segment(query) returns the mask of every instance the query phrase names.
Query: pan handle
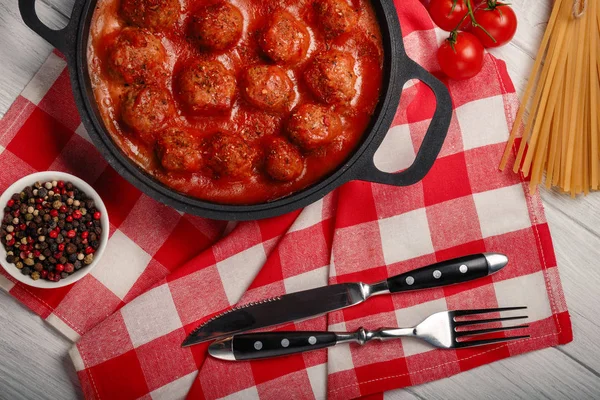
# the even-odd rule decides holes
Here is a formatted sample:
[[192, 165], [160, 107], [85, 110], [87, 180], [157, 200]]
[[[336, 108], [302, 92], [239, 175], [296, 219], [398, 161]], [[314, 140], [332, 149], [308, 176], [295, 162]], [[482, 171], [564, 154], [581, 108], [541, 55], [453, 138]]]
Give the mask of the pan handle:
[[452, 101], [448, 90], [445, 85], [413, 60], [409, 59], [407, 65], [404, 76], [406, 79], [399, 84], [403, 86], [409, 79], [417, 78], [432, 89], [436, 99], [436, 108], [430, 125], [427, 131], [420, 148], [412, 165], [407, 169], [398, 173], [387, 173], [380, 170], [376, 167], [373, 158], [378, 146], [368, 152], [366, 163], [357, 172], [356, 179], [377, 183], [399, 186], [409, 186], [422, 180], [432, 167], [441, 149], [447, 134], [452, 114]]
[[54, 30], [45, 25], [39, 18], [35, 9], [35, 4], [36, 0], [19, 0], [19, 10], [24, 23], [31, 29], [47, 41], [64, 54], [68, 53], [69, 47], [69, 43], [67, 39], [69, 36], [68, 32], [70, 29], [70, 24], [66, 27], [60, 30]]

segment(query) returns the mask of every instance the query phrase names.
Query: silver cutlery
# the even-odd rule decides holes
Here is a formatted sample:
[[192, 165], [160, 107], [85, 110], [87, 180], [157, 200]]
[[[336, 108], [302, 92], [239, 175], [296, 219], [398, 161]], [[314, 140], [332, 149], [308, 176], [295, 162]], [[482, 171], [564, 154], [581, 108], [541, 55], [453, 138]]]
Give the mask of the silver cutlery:
[[[361, 328], [354, 332], [313, 332], [309, 331], [271, 332], [240, 334], [214, 342], [207, 348], [210, 355], [219, 359], [233, 361], [260, 359], [289, 355], [353, 342], [363, 345], [373, 340], [385, 341], [407, 337], [413, 337], [423, 340], [436, 347], [444, 349], [456, 349], [493, 344], [529, 338], [529, 335], [491, 337], [477, 338], [478, 336], [520, 329], [527, 329], [528, 325], [501, 327], [484, 327], [492, 323], [523, 319], [528, 317], [523, 315], [480, 319], [464, 319], [460, 317], [480, 316], [486, 314], [526, 309], [528, 307], [508, 307], [504, 308], [449, 311], [435, 313], [416, 326], [409, 328], [384, 328], [372, 331]], [[470, 330], [464, 329], [475, 325], [479, 327]]]
[[501, 270], [509, 261], [505, 255], [494, 253], [480, 253], [433, 264], [419, 269], [410, 271], [373, 284], [367, 284], [362, 282], [338, 284], [289, 294], [234, 308], [205, 322], [190, 334], [181, 345], [185, 347], [211, 340], [228, 337], [234, 334], [281, 324], [316, 316], [362, 303], [372, 296], [433, 288], [462, 283], [487, 276]]

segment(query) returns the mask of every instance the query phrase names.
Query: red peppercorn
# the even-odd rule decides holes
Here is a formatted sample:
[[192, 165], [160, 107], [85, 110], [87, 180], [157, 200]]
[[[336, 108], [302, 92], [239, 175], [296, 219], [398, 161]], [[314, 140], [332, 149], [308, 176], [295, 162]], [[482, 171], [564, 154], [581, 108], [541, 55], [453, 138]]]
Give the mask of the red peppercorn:
[[15, 240], [14, 238], [12, 239], [6, 243], [9, 247], [14, 245], [15, 244]]
[[27, 243], [31, 244], [32, 242], [33, 244], [34, 240], [32, 237], [28, 236], [27, 239]]
[[39, 204], [41, 204], [43, 202], [43, 198], [39, 197], [35, 199], [35, 202]]
[[95, 252], [95, 251], [91, 246], [87, 246], [89, 247], [86, 247], [85, 252], [86, 254], [90, 254]]
[[73, 221], [73, 217], [70, 215], [68, 217], [67, 215], [65, 219], [67, 222], [71, 222]]
[[55, 276], [54, 272], [47, 272], [47, 279], [51, 281], [55, 280], [54, 279], [54, 274]]
[[96, 220], [99, 220], [101, 217], [101, 213], [97, 211], [93, 214], [93, 218]]
[[74, 265], [71, 263], [66, 263], [65, 266], [65, 272], [69, 273], [69, 274], [74, 272]]
[[93, 225], [92, 221], [89, 221], [85, 224], [89, 227], [93, 226]]
[[51, 217], [57, 217], [58, 215], [58, 210], [54, 209], [53, 208], [50, 212]]
[[26, 247], [27, 251], [31, 252], [33, 249], [33, 245], [29, 244], [31, 245], [27, 245]]
[[82, 215], [80, 211], [79, 210], [75, 210], [72, 215], [74, 219], [81, 219]]
[[14, 210], [12, 214], [13, 214], [14, 217], [18, 218], [20, 215], [20, 210]]
[[63, 189], [65, 185], [64, 181], [60, 180], [62, 181], [58, 181], [57, 183], [57, 187], [62, 189], [62, 187]]
[[54, 277], [53, 281], [55, 282], [59, 282], [61, 279], [61, 278], [60, 274], [55, 274]]
[[40, 204], [36, 204], [35, 208], [38, 210], [42, 210], [43, 208], [44, 207]]
[[54, 258], [59, 259], [63, 256], [63, 253], [59, 251], [60, 252], [58, 252], [54, 254]]
[[65, 245], [66, 244], [62, 243], [58, 245], [58, 250], [62, 252], [63, 250], [64, 252]]
[[40, 256], [41, 254], [39, 250], [34, 250], [34, 257], [36, 257], [36, 258]]
[[49, 232], [49, 236], [52, 238], [57, 238], [58, 234], [58, 232], [54, 230], [53, 230]]
[[83, 239], [87, 239], [89, 234], [89, 232], [87, 231], [85, 231], [81, 233], [81, 238]]
[[19, 228], [21, 231], [25, 231], [27, 227], [27, 226], [25, 223], [21, 223], [19, 226]]
[[44, 269], [40, 272], [41, 278], [45, 279], [47, 278], [49, 273], [48, 272], [48, 271]]
[[63, 205], [59, 208], [59, 212], [64, 214], [65, 212], [66, 214], [67, 209], [68, 208], [64, 205]]
[[62, 264], [56, 264], [55, 267], [55, 271], [60, 272], [64, 271], [64, 265]]
[[19, 250], [21, 251], [25, 251], [27, 249], [27, 245], [23, 244], [19, 246]]
[[15, 201], [13, 199], [9, 199], [7, 203], [7, 207], [12, 207], [14, 205]]
[[74, 230], [69, 230], [67, 233], [67, 237], [70, 238], [74, 238], [76, 235], [76, 231]]

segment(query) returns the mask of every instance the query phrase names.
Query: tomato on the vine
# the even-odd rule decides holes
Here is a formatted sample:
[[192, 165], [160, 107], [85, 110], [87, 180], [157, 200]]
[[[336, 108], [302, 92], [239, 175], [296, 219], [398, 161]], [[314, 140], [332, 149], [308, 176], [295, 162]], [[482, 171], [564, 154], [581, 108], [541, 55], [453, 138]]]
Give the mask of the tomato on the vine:
[[[511, 7], [502, 3], [497, 2], [494, 0], [488, 0], [486, 8], [485, 3], [479, 7], [474, 12], [474, 17], [478, 25], [471, 28], [471, 32], [478, 37], [484, 47], [488, 48], [497, 47], [507, 44], [514, 36], [517, 30], [517, 18], [515, 13]], [[490, 35], [495, 39], [493, 41]]]
[[452, 32], [449, 38], [445, 40], [439, 49], [437, 55], [438, 61], [442, 70], [448, 77], [458, 80], [468, 79], [478, 74], [482, 69], [484, 57], [484, 48], [478, 38], [472, 34], [467, 32]]
[[469, 19], [464, 17], [467, 15], [468, 11], [466, 0], [431, 0], [428, 7], [429, 14], [436, 25], [446, 31], [451, 31], [455, 29], [462, 20], [465, 20], [461, 27], [468, 25]]

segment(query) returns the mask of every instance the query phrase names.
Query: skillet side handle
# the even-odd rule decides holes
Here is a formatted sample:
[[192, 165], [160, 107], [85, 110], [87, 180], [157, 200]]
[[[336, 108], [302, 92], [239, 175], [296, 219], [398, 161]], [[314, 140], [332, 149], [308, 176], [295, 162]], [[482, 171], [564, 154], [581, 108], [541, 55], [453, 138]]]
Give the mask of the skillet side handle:
[[452, 114], [452, 101], [448, 90], [445, 85], [413, 60], [408, 62], [408, 71], [405, 71], [406, 80], [415, 78], [430, 86], [436, 98], [436, 108], [430, 125], [427, 131], [420, 148], [412, 165], [407, 169], [398, 173], [389, 173], [381, 171], [375, 166], [373, 157], [378, 148], [373, 149], [368, 154], [366, 162], [357, 173], [357, 179], [370, 182], [386, 184], [396, 186], [408, 186], [416, 183], [423, 179], [432, 167], [440, 152], [448, 131]]
[[36, 0], [19, 0], [19, 10], [24, 23], [31, 29], [47, 41], [64, 54], [68, 52], [69, 48], [67, 40], [68, 34], [67, 34], [70, 24], [66, 27], [60, 30], [54, 30], [45, 25], [39, 18], [35, 9], [35, 4]]

